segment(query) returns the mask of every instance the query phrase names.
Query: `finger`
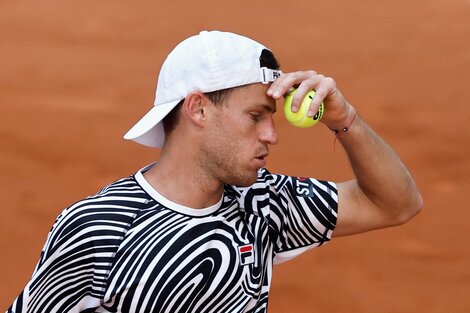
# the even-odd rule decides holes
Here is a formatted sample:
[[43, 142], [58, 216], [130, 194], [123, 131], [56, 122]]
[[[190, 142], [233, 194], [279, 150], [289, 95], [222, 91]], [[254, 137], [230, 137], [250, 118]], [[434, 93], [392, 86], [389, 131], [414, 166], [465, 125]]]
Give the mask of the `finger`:
[[[318, 74], [303, 81], [302, 81], [298, 87], [298, 90], [293, 99], [292, 109], [295, 113], [299, 109], [304, 98], [308, 92], [312, 90], [316, 91], [316, 90], [320, 89], [321, 83], [325, 78], [325, 75]], [[317, 109], [321, 102], [317, 103], [318, 101], [314, 103], [315, 97], [312, 101], [313, 107], [312, 109]]]
[[294, 96], [292, 100], [292, 110], [293, 112], [297, 112], [302, 104], [302, 102], [304, 98], [310, 90], [314, 90], [318, 89], [318, 87], [323, 76], [324, 75], [315, 75], [315, 76], [305, 80], [301, 82], [299, 86], [297, 87], [297, 91]]
[[314, 116], [322, 102], [331, 94], [336, 90], [336, 84], [334, 80], [330, 78], [320, 74], [303, 81], [299, 86], [298, 90], [293, 100], [292, 109], [294, 112], [298, 110], [305, 96], [310, 90], [314, 90], [316, 93], [310, 104], [309, 110], [307, 114], [310, 117]]
[[327, 97], [335, 92], [336, 88], [336, 84], [334, 80], [331, 78], [327, 77], [323, 77], [322, 79], [318, 81], [318, 85], [316, 89], [315, 95], [310, 106], [309, 110], [307, 114], [309, 117], [313, 117], [316, 113], [318, 109], [322, 102], [324, 102]]
[[312, 77], [312, 76], [316, 75], [316, 71], [301, 71], [297, 72], [289, 73], [281, 75], [275, 82], [273, 82], [268, 91], [268, 95], [271, 95], [273, 98], [278, 99], [287, 93], [291, 88]]
[[282, 96], [282, 92], [279, 96], [280, 90], [282, 88], [278, 87], [283, 84], [282, 83], [286, 77], [287, 75], [283, 73], [274, 81], [268, 89], [267, 91], [267, 95], [277, 99], [281, 96]]

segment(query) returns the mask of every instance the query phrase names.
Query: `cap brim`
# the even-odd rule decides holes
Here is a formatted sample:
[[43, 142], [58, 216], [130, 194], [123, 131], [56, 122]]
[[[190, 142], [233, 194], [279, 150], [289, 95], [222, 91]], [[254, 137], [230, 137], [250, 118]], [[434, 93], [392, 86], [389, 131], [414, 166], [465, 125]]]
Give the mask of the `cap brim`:
[[151, 147], [160, 147], [164, 144], [165, 136], [163, 126], [161, 122], [166, 115], [178, 104], [180, 100], [176, 100], [171, 102], [166, 103], [155, 106], [145, 115], [124, 135], [124, 139], [131, 140], [135, 141], [141, 144]]

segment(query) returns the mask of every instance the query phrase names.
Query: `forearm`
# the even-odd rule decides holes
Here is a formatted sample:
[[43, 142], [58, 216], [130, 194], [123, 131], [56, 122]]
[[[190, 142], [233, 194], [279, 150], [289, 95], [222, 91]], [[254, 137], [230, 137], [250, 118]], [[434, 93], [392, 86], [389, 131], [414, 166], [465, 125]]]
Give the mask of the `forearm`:
[[309, 116], [313, 116], [323, 101], [325, 109], [321, 122], [331, 129], [338, 130], [336, 135], [346, 151], [356, 178], [355, 180], [337, 184], [339, 197], [338, 208], [338, 219], [333, 236], [342, 236], [400, 224], [408, 220], [416, 214], [422, 208], [422, 200], [415, 183], [410, 174], [397, 155], [378, 135], [374, 133], [356, 113], [355, 109], [347, 102], [337, 87], [335, 80], [312, 71], [301, 71], [281, 75], [270, 87], [267, 92], [268, 96], [278, 99], [296, 85], [298, 90], [294, 97], [291, 108], [293, 112], [297, 111], [304, 96], [310, 90], [316, 90], [315, 95], [310, 105]]
[[[383, 215], [387, 217], [392, 224], [400, 224], [406, 221], [419, 212], [422, 205], [422, 200], [416, 185], [411, 175], [398, 156], [388, 144], [383, 140], [357, 115], [347, 120], [353, 121], [345, 133], [341, 128], [336, 135], [347, 153], [352, 168], [355, 175], [359, 196], [362, 192], [367, 198]], [[356, 114], [354, 109], [349, 109], [350, 114]]]

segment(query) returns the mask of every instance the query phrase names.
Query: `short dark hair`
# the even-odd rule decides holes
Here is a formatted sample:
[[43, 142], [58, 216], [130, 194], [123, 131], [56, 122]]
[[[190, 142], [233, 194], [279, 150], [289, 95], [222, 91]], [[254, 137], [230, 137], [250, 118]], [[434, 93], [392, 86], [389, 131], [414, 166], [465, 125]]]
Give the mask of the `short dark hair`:
[[[171, 110], [163, 120], [163, 125], [166, 136], [168, 136], [176, 127], [179, 120], [179, 113], [184, 102], [184, 98]], [[239, 86], [237, 87], [230, 88], [204, 93], [204, 94], [210, 101], [216, 105], [223, 103], [232, 91], [243, 86]], [[280, 66], [279, 63], [272, 52], [267, 49], [263, 49], [260, 58], [260, 67], [266, 67], [275, 70], [279, 70]]]
[[164, 131], [165, 133], [165, 137], [166, 137], [175, 129], [177, 124], [179, 120], [179, 113], [181, 110], [182, 104], [184, 103], [184, 99], [183, 99], [165, 116], [162, 122], [163, 122]]

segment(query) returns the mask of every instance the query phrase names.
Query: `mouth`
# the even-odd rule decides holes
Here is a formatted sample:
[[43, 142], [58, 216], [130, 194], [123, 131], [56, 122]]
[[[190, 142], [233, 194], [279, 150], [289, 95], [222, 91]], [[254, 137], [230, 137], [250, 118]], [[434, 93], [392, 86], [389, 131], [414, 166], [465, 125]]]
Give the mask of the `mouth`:
[[256, 160], [259, 162], [259, 167], [264, 167], [266, 164], [266, 158], [267, 158], [269, 154], [268, 152], [263, 152], [265, 153], [261, 153], [256, 156], [255, 159]]
[[269, 154], [267, 153], [262, 153], [258, 155], [257, 154], [256, 159], [264, 160]]

